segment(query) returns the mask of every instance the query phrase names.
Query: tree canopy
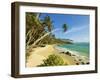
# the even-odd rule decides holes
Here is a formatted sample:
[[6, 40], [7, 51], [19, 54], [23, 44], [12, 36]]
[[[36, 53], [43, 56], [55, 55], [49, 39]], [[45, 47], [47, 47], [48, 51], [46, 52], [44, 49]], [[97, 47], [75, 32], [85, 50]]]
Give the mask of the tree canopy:
[[[42, 16], [41, 15], [40, 13], [35, 13], [27, 12], [26, 15], [26, 44], [27, 54], [30, 50], [31, 52], [32, 47], [38, 46], [44, 44], [53, 44], [58, 43], [62, 42], [60, 43], [65, 42], [60, 40], [61, 39], [56, 39], [55, 35], [53, 34], [52, 33], [53, 27], [54, 29], [53, 22], [53, 21], [51, 17], [47, 15], [42, 18], [42, 21], [40, 17]], [[63, 32], [67, 31], [68, 26], [66, 26], [68, 25], [64, 23], [61, 27], [63, 28]]]
[[68, 28], [67, 24], [63, 24], [63, 31], [66, 32]]

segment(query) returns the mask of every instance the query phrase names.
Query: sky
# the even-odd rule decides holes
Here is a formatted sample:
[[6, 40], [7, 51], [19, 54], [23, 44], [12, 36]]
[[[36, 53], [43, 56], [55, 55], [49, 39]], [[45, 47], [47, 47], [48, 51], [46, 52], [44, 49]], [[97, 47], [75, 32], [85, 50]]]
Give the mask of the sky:
[[[49, 17], [50, 15], [50, 17], [53, 21], [54, 30], [58, 29], [59, 30], [51, 33], [55, 34], [56, 38], [65, 39], [70, 39], [74, 41], [75, 42], [89, 42], [89, 24], [90, 20], [89, 19], [89, 15], [84, 15], [70, 14], [56, 14], [46, 13], [42, 13], [40, 18], [42, 19], [43, 18], [48, 15]], [[68, 26], [68, 30], [65, 32], [62, 31], [62, 26], [63, 24], [67, 24]]]

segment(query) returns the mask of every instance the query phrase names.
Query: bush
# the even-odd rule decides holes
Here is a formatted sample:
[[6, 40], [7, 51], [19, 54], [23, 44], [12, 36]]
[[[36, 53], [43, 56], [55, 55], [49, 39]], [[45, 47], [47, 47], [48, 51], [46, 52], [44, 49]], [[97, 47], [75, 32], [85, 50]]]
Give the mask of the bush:
[[43, 64], [39, 65], [40, 66], [55, 66], [64, 65], [64, 61], [63, 60], [60, 56], [53, 54], [51, 56], [50, 54], [46, 60], [43, 60]]

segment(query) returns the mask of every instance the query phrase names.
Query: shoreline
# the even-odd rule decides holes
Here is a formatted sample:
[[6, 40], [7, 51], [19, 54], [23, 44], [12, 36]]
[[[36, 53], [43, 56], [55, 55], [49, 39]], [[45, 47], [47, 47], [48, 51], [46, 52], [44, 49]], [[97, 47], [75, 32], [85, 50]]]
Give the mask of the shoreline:
[[68, 50], [70, 49], [60, 47], [56, 45], [56, 46], [53, 47], [56, 49], [61, 53], [65, 53], [69, 52], [70, 56], [71, 56], [77, 59], [78, 58], [83, 60], [83, 62], [86, 62], [84, 63], [89, 62], [89, 58], [86, 56], [80, 55], [79, 53], [81, 52], [76, 51]]
[[34, 50], [29, 54], [31, 54], [27, 60], [26, 65], [26, 67], [36, 67], [36, 66], [41, 64], [45, 58], [46, 60], [48, 56], [54, 54], [61, 56], [65, 63], [67, 62], [69, 67], [69, 65], [79, 65], [89, 63], [88, 60], [83, 59], [80, 55], [76, 54], [78, 53], [67, 49], [63, 49], [57, 46], [57, 44], [52, 44], [54, 45], [47, 45], [44, 47], [39, 47], [31, 49]]

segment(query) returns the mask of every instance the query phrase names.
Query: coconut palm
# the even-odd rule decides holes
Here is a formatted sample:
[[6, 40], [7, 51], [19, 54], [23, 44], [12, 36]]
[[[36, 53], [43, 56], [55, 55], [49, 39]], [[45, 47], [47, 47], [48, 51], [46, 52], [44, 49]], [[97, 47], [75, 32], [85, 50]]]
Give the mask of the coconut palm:
[[43, 21], [43, 25], [47, 27], [48, 31], [51, 31], [53, 26], [53, 24], [52, 26], [53, 22], [50, 17], [51, 16], [45, 16]]
[[[51, 16], [46, 16], [41, 20], [40, 21], [41, 14], [39, 13], [26, 13], [26, 46], [27, 52], [29, 48], [30, 49], [29, 52], [34, 46], [42, 44], [46, 43], [44, 44], [48, 44], [52, 41], [50, 40], [54, 38], [56, 41], [55, 37], [52, 36], [52, 38], [49, 36], [52, 35], [53, 27], [53, 22], [51, 18], [49, 17]], [[62, 27], [64, 32], [67, 31], [67, 25], [65, 24], [64, 23]], [[58, 30], [53, 30], [56, 31]]]
[[67, 24], [63, 24], [63, 26], [62, 27], [64, 32], [66, 32], [68, 27]]
[[40, 14], [34, 13], [26, 13], [26, 41], [27, 45], [29, 45], [33, 43], [36, 39], [39, 39], [37, 38], [41, 35], [39, 33], [43, 31], [44, 31], [43, 27], [39, 19]]

